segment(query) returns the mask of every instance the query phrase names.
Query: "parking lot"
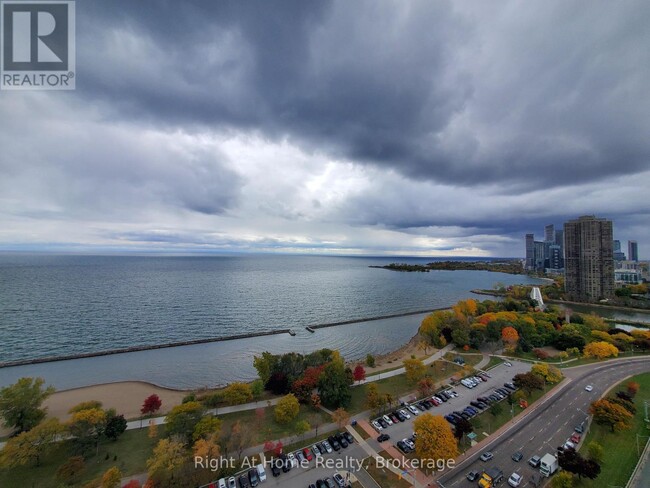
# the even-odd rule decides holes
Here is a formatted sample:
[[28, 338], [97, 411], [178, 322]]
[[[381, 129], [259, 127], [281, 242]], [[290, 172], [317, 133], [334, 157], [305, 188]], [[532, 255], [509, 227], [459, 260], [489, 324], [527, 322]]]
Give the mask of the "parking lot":
[[[428, 410], [431, 414], [444, 416], [454, 411], [461, 411], [479, 396], [489, 395], [496, 388], [503, 387], [504, 382], [510, 382], [514, 375], [530, 371], [531, 365], [528, 363], [517, 361], [513, 361], [511, 367], [507, 367], [502, 363], [488, 371], [491, 376], [486, 382], [482, 382], [477, 386], [471, 389], [461, 385], [456, 386], [452, 389], [457, 393], [457, 396], [443, 403]], [[411, 418], [404, 422], [400, 422], [389, 426], [377, 433], [385, 433], [390, 435], [390, 440], [380, 444], [384, 445], [388, 444], [395, 445], [397, 441], [410, 437], [413, 433], [413, 422], [416, 416], [411, 413]]]

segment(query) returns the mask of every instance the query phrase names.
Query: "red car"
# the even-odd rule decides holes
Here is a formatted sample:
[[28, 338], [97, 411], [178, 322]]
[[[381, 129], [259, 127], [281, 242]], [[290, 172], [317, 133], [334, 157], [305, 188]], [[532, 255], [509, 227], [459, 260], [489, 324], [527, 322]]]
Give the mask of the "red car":
[[580, 441], [581, 437], [579, 434], [575, 433], [571, 436], [570, 440], [575, 444], [578, 444]]
[[310, 461], [313, 459], [313, 456], [311, 452], [308, 448], [304, 448], [302, 452], [307, 460]]

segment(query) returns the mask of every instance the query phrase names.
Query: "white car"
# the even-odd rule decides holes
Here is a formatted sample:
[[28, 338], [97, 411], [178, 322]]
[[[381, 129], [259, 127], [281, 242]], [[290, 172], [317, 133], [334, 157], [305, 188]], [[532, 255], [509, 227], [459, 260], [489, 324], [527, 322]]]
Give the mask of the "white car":
[[226, 482], [225, 478], [222, 478], [218, 480], [218, 488], [227, 488]]
[[394, 424], [393, 423], [393, 422], [388, 415], [383, 415], [383, 419], [389, 426]]
[[512, 473], [508, 480], [508, 484], [512, 487], [516, 487], [515, 488], [519, 486], [522, 480], [522, 476], [516, 473]]
[[324, 440], [326, 441], [322, 441], [321, 444], [325, 449], [327, 453], [332, 453], [333, 450], [328, 441]]
[[228, 487], [231, 488], [236, 488], [236, 482], [235, 478], [231, 476], [228, 480]]
[[415, 415], [417, 416], [419, 412], [417, 408], [416, 407], [412, 405], [408, 405], [408, 409]]
[[505, 366], [509, 367], [513, 366], [512, 365], [510, 362], [506, 361], [504, 363]]
[[298, 462], [295, 457], [293, 453], [288, 453], [287, 456], [288, 459], [291, 464], [292, 468], [295, 468], [297, 465], [298, 467]]
[[457, 397], [459, 395], [453, 390], [448, 390], [445, 392], [449, 394], [449, 395], [453, 397]]
[[267, 478], [266, 476], [266, 472], [264, 467], [263, 464], [258, 464], [256, 468], [258, 473], [258, 475], [260, 482], [265, 482]]
[[575, 449], [575, 444], [569, 440], [567, 440], [564, 445], [563, 444], [564, 449]]
[[415, 449], [415, 445], [410, 439], [406, 438], [402, 439], [402, 441], [403, 442], [410, 448], [413, 449]]
[[402, 409], [401, 408], [400, 413], [408, 419], [412, 418], [406, 409]]
[[379, 431], [382, 430], [383, 430], [383, 428], [379, 423], [378, 421], [374, 420], [371, 423], [375, 429]]
[[592, 385], [588, 385], [585, 387], [585, 391], [590, 392], [593, 390], [593, 386]]

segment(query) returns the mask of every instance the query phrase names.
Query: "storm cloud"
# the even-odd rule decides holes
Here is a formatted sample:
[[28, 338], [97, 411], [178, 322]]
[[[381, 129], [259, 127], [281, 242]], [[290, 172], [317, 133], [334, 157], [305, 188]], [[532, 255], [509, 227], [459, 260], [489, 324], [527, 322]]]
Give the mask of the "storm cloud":
[[588, 212], [614, 219], [617, 238], [639, 240], [642, 256], [650, 252], [648, 231], [650, 172], [650, 99], [646, 94], [650, 81], [650, 5], [646, 2], [567, 2], [563, 1], [497, 2], [300, 1], [246, 2], [77, 2], [77, 88], [75, 92], [5, 92], [0, 96], [2, 156], [0, 190], [0, 245], [6, 248], [61, 242], [84, 246], [199, 248], [317, 252], [522, 255], [523, 234]]

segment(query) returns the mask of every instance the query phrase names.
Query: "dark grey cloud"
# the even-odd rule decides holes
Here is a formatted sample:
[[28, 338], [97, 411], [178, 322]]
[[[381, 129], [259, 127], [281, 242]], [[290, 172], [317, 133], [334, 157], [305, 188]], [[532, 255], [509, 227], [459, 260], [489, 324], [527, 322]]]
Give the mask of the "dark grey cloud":
[[307, 149], [325, 151], [335, 157], [394, 169], [412, 178], [473, 186], [498, 181], [509, 191], [523, 192], [539, 186], [552, 187], [637, 172], [650, 166], [649, 103], [645, 93], [650, 71], [650, 36], [645, 21], [650, 20], [650, 4], [641, 1], [621, 3], [597, 2], [588, 8], [573, 2], [533, 2], [524, 6], [510, 2], [487, 6], [480, 2], [295, 2], [87, 2], [79, 10], [79, 65], [85, 77], [78, 80], [79, 90], [86, 96], [118, 108], [121, 117], [138, 117], [156, 124], [179, 124], [255, 130], [272, 139], [287, 138]]

